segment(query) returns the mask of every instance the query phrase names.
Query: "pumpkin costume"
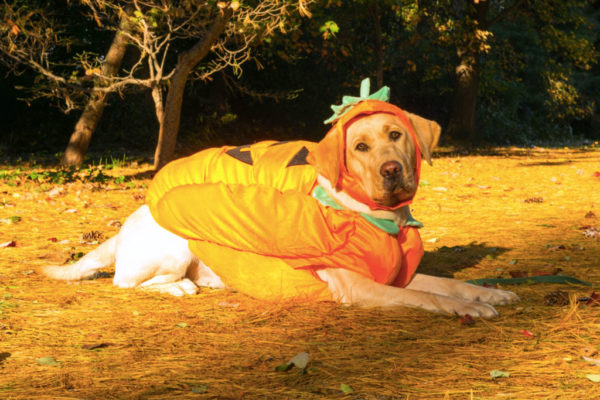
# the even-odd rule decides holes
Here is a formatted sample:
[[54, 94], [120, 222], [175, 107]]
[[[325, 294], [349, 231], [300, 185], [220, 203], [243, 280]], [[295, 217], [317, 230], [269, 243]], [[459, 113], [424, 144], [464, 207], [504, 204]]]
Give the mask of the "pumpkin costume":
[[[247, 146], [212, 148], [170, 163], [160, 170], [151, 183], [147, 196], [147, 203], [154, 218], [162, 227], [188, 240], [190, 250], [216, 273], [227, 286], [253, 297], [266, 300], [301, 298], [312, 300], [333, 300], [327, 284], [318, 278], [316, 271], [322, 268], [346, 268], [380, 283], [402, 287], [409, 283], [423, 255], [422, 243], [417, 229], [412, 226], [396, 227], [390, 233], [358, 213], [336, 207], [317, 183], [318, 173], [328, 178], [333, 186], [375, 209], [386, 209], [369, 199], [345, 167], [345, 130], [357, 118], [381, 112], [397, 115], [409, 131], [418, 150], [416, 135], [406, 115], [397, 107], [380, 100], [361, 99], [340, 117], [325, 138], [319, 143], [303, 141], [284, 142], [266, 141]], [[329, 157], [335, 165], [322, 166], [318, 157]], [[415, 178], [419, 177], [420, 155], [417, 149]], [[407, 200], [391, 209], [408, 204], [412, 200]], [[330, 154], [332, 145], [336, 148], [337, 154]]]

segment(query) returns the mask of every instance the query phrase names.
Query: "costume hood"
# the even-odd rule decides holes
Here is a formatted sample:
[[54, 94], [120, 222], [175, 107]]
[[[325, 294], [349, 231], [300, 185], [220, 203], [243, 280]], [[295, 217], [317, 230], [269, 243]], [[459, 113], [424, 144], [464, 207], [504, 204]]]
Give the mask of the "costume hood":
[[415, 131], [406, 113], [398, 107], [382, 100], [370, 99], [361, 100], [346, 109], [340, 117], [334, 120], [334, 124], [327, 134], [308, 155], [307, 160], [317, 171], [331, 182], [332, 187], [339, 191], [343, 191], [358, 201], [367, 205], [374, 210], [394, 210], [411, 203], [414, 196], [404, 200], [393, 206], [384, 206], [374, 201], [365, 193], [359, 180], [355, 177], [350, 175], [347, 169], [345, 157], [346, 149], [346, 133], [349, 126], [361, 118], [378, 113], [392, 114], [398, 118], [408, 131], [413, 141], [415, 152], [415, 161], [414, 176], [415, 182], [418, 187], [421, 165], [421, 150], [423, 146], [419, 141]]

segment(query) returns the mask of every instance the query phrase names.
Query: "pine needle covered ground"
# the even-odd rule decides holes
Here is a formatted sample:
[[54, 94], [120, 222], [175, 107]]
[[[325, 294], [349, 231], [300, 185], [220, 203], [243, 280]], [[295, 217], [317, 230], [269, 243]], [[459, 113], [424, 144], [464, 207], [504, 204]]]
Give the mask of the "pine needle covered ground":
[[[462, 321], [458, 318], [412, 310], [365, 310], [329, 304], [266, 304], [229, 291], [202, 290], [197, 296], [178, 298], [146, 292], [113, 288], [109, 275], [77, 284], [48, 280], [35, 271], [42, 265], [63, 263], [95, 248], [97, 242], [114, 235], [125, 218], [143, 202], [150, 166], [132, 164], [108, 170], [90, 169], [75, 174], [27, 165], [0, 168], [0, 398], [7, 399], [238, 399], [312, 399], [335, 398], [368, 399], [600, 399], [600, 366], [593, 365], [600, 347], [600, 307], [593, 304], [592, 287], [562, 284], [527, 284], [507, 287], [523, 299], [518, 304], [498, 307], [502, 317], [490, 320]], [[412, 208], [414, 216], [426, 225], [421, 231], [427, 252], [420, 271], [463, 279], [533, 275], [555, 272], [600, 284], [600, 202], [600, 148], [581, 149], [506, 149], [474, 155], [439, 152], [434, 167], [424, 166], [420, 191]], [[274, 370], [302, 351], [310, 357], [305, 369]]]

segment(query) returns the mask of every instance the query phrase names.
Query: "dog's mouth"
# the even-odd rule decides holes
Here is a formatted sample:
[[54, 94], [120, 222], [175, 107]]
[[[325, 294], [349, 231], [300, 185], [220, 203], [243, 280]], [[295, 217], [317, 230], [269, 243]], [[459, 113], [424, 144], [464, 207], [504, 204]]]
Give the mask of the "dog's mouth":
[[383, 188], [386, 192], [393, 193], [398, 190], [402, 191], [406, 191], [406, 185], [402, 176], [398, 175], [393, 176], [387, 176], [383, 178], [382, 184]]
[[380, 175], [381, 179], [379, 187], [376, 194], [373, 199], [378, 203], [384, 206], [393, 206], [407, 200], [411, 199], [414, 195], [416, 190], [414, 180], [412, 174], [408, 173], [402, 164], [396, 161], [391, 161], [383, 164], [380, 169]]
[[389, 207], [394, 206], [413, 197], [415, 193], [414, 182], [407, 182], [407, 180], [401, 177], [397, 177], [393, 178], [384, 178], [382, 182], [382, 189], [378, 195], [372, 199], [384, 206]]

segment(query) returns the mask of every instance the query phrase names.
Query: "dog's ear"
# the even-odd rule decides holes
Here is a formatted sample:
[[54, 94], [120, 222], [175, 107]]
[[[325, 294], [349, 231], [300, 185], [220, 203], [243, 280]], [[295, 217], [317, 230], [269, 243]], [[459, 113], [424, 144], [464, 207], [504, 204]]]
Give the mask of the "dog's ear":
[[340, 173], [340, 166], [343, 161], [339, 157], [343, 157], [344, 141], [342, 133], [338, 126], [334, 126], [327, 134], [310, 152], [307, 158], [308, 162], [316, 168], [317, 172], [329, 180], [333, 188], [336, 188]]
[[434, 121], [426, 119], [414, 114], [406, 112], [407, 115], [415, 131], [420, 149], [423, 156], [428, 163], [432, 165], [431, 153], [433, 149], [438, 143], [441, 132], [441, 128], [439, 124]]

